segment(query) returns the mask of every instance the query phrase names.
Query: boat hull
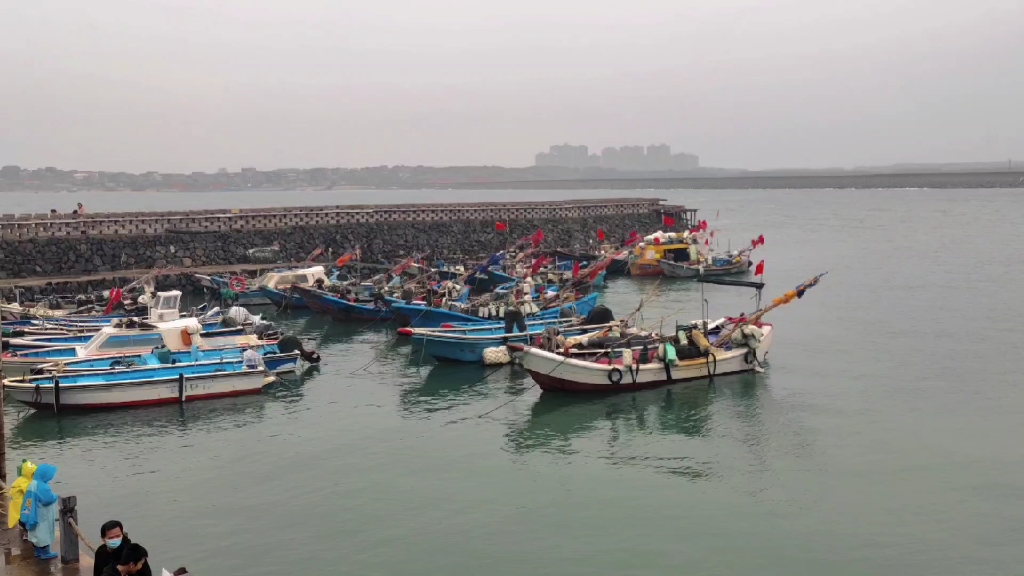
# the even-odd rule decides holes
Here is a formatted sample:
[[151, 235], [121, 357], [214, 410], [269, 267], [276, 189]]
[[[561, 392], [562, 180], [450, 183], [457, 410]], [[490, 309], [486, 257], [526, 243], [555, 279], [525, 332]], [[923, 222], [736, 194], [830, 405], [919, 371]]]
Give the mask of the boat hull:
[[[499, 320], [468, 315], [439, 308], [428, 308], [424, 306], [415, 306], [403, 304], [392, 304], [392, 309], [400, 325], [415, 328], [438, 328], [445, 324], [458, 324], [463, 323], [503, 325], [504, 320]], [[558, 308], [545, 309], [527, 317], [527, 320], [537, 320], [558, 318], [563, 308], [571, 309], [576, 315], [587, 316], [597, 305], [597, 294], [590, 294], [581, 299]]]
[[258, 290], [270, 303], [281, 308], [304, 309], [308, 309], [308, 305], [305, 300], [301, 296], [294, 292], [285, 292], [266, 287], [262, 287]]
[[695, 278], [699, 276], [724, 276], [729, 275], [744, 274], [748, 272], [751, 264], [749, 259], [744, 259], [740, 262], [726, 267], [706, 267], [702, 270], [698, 267], [687, 264], [683, 264], [664, 260], [659, 261], [659, 265], [666, 276], [681, 278]]
[[570, 392], [615, 393], [654, 388], [674, 383], [695, 380], [705, 380], [712, 376], [718, 376], [754, 371], [769, 351], [773, 329], [766, 325], [764, 329], [764, 337], [755, 353], [745, 346], [717, 352], [716, 358], [702, 358], [679, 362], [667, 371], [664, 364], [658, 363], [635, 365], [632, 371], [619, 365], [600, 364], [581, 360], [567, 359], [562, 356], [533, 348], [512, 347], [515, 354], [521, 359], [523, 366], [542, 390], [550, 392]]
[[390, 321], [394, 315], [393, 311], [389, 308], [378, 307], [370, 304], [353, 303], [325, 292], [303, 288], [295, 288], [309, 308], [314, 311], [326, 314], [334, 320], [342, 322], [363, 322]]
[[[146, 406], [222, 398], [260, 393], [266, 384], [265, 373], [261, 370], [247, 370], [243, 371], [185, 376], [183, 387], [179, 385], [179, 377], [168, 377], [142, 381], [130, 381], [60, 387], [60, 410], [103, 409]], [[11, 398], [34, 409], [42, 411], [57, 411], [54, 400], [54, 386], [50, 385], [36, 387], [32, 385], [6, 382], [3, 388]], [[184, 388], [184, 400], [179, 394]]]

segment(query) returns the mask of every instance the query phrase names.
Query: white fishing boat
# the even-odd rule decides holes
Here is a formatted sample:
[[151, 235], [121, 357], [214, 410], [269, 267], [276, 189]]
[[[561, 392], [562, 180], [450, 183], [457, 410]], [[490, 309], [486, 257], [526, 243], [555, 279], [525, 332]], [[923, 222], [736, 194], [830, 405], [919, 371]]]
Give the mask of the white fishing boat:
[[200, 350], [263, 344], [256, 336], [246, 334], [216, 335], [205, 336], [199, 319], [193, 317], [181, 318], [178, 308], [181, 293], [177, 291], [160, 292], [151, 307], [148, 321], [136, 324], [130, 328], [113, 325], [104, 327], [84, 344], [72, 346], [60, 346], [16, 352], [3, 352], [3, 372], [9, 378], [22, 377], [31, 374], [35, 368], [66, 359], [107, 357], [148, 352], [163, 345], [172, 351], [188, 351], [194, 345]]
[[520, 359], [523, 366], [542, 390], [574, 392], [617, 392], [651, 388], [682, 381], [701, 379], [722, 375], [753, 371], [763, 362], [771, 344], [773, 327], [765, 323], [761, 329], [761, 339], [754, 345], [733, 346], [728, 350], [713, 350], [707, 356], [691, 359], [666, 362], [651, 358], [645, 363], [640, 363], [639, 351], [631, 349], [613, 359], [606, 357], [596, 361], [573, 358], [531, 346], [508, 344], [509, 349]]
[[750, 287], [757, 290], [757, 311], [748, 317], [726, 318], [713, 322], [702, 320], [677, 327], [676, 334], [661, 337], [662, 345], [646, 352], [629, 347], [611, 348], [582, 358], [523, 344], [510, 343], [507, 348], [519, 361], [542, 390], [572, 392], [617, 392], [651, 388], [688, 380], [707, 379], [716, 376], [760, 370], [770, 349], [774, 333], [774, 326], [760, 321], [767, 312], [803, 296], [804, 292], [818, 283], [824, 273], [801, 284], [764, 308], [760, 308], [760, 294], [764, 283], [735, 280], [698, 278], [700, 283]]
[[274, 379], [261, 368], [248, 368], [239, 360], [137, 368], [122, 370], [73, 374], [49, 374], [18, 380], [4, 380], [4, 390], [13, 399], [35, 409], [58, 412], [67, 409], [95, 409], [143, 406], [230, 397], [258, 393]]

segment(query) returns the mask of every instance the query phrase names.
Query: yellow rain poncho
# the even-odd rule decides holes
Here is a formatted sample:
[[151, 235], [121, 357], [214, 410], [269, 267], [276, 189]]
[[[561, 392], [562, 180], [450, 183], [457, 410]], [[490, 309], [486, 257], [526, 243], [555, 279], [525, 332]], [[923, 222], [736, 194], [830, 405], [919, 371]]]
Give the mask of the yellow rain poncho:
[[34, 476], [37, 466], [26, 460], [19, 466], [20, 473], [19, 477], [11, 486], [9, 490], [10, 496], [10, 503], [8, 513], [8, 527], [13, 528], [17, 526], [20, 519], [20, 515], [24, 496], [28, 487]]

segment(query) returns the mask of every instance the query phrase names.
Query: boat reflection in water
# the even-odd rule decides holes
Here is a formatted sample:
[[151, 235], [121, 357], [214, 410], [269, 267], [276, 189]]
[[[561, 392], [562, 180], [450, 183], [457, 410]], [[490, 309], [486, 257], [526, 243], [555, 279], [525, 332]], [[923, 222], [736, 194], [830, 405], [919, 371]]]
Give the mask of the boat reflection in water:
[[[510, 377], [510, 368], [467, 364], [439, 363], [432, 365], [424, 365], [419, 377], [415, 371], [411, 372], [412, 378], [404, 385], [399, 393], [399, 404], [404, 415], [412, 417], [428, 417], [432, 414], [456, 409], [471, 405], [484, 406], [503, 397], [495, 395], [495, 386], [501, 386], [503, 382], [510, 381], [508, 393], [513, 395], [529, 387], [532, 383], [523, 371], [511, 371], [519, 377]], [[410, 366], [415, 366], [416, 358], [410, 361]]]
[[[523, 455], [533, 452], [546, 452], [565, 456], [587, 454], [619, 466], [633, 466], [694, 479], [705, 479], [711, 475], [715, 458], [710, 447], [717, 428], [726, 429], [729, 436], [737, 435], [735, 428], [760, 427], [755, 423], [764, 391], [762, 379], [752, 373], [716, 378], [713, 384], [691, 382], [623, 395], [589, 397], [543, 392], [531, 409], [526, 421], [515, 425], [506, 435], [507, 449], [514, 454]], [[698, 443], [661, 442], [668, 436], [680, 436], [692, 439]], [[758, 442], [740, 437], [741, 442]]]

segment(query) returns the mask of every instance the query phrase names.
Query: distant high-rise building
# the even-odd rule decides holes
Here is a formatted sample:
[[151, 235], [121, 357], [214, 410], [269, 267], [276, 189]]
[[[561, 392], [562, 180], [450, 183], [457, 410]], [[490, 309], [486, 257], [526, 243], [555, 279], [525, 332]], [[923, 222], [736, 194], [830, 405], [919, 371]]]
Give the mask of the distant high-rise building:
[[640, 146], [605, 147], [599, 154], [589, 154], [588, 146], [582, 145], [577, 146], [566, 144], [551, 146], [548, 152], [538, 153], [535, 157], [535, 166], [554, 166], [574, 168], [602, 167], [625, 171], [654, 171], [691, 170], [699, 166], [699, 158], [694, 155], [682, 153], [672, 155], [671, 146], [664, 144]]

